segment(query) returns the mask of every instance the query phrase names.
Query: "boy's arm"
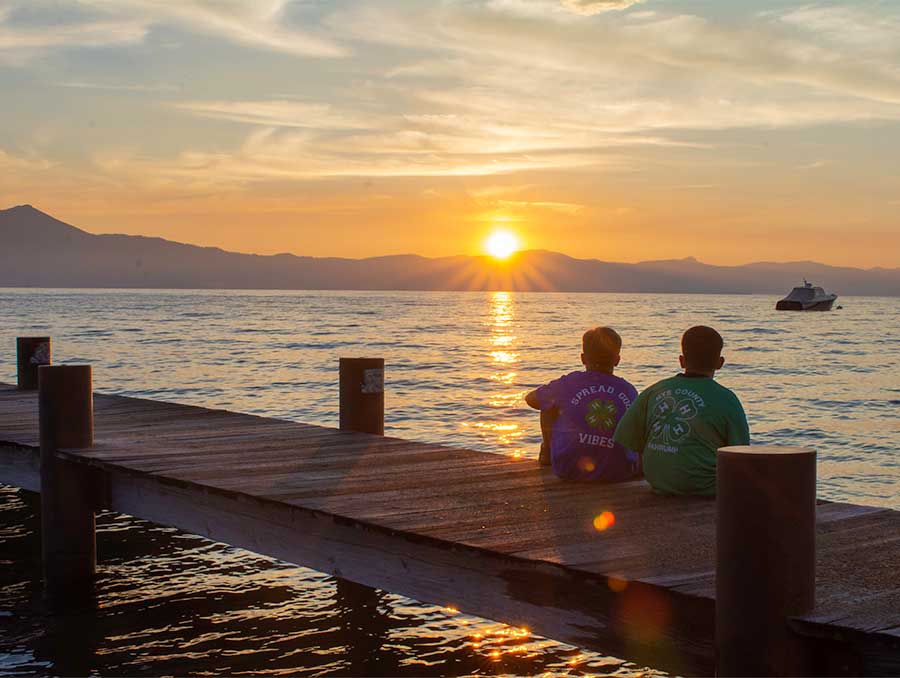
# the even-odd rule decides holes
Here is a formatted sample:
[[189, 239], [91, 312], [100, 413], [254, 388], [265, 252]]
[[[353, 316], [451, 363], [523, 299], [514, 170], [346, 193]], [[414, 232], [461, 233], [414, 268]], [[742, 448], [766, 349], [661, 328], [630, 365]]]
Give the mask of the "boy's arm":
[[735, 395], [733, 406], [727, 421], [727, 444], [730, 446], [750, 444], [750, 437], [749, 426], [744, 409], [739, 399]]
[[558, 393], [561, 387], [562, 378], [552, 381], [531, 391], [525, 395], [525, 402], [531, 408], [543, 411], [557, 407]]
[[618, 443], [626, 448], [638, 453], [643, 453], [646, 443], [646, 423], [647, 403], [649, 399], [648, 391], [644, 391], [626, 411], [618, 423], [614, 436], [614, 442]]

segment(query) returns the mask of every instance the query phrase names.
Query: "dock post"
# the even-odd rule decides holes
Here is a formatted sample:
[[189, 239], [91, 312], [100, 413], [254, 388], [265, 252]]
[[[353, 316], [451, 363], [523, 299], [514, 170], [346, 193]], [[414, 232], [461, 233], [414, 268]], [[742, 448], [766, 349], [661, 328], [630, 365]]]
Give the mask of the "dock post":
[[[339, 428], [343, 430], [384, 435], [384, 358], [339, 358]], [[336, 581], [336, 606], [341, 612], [342, 623], [350, 633], [348, 637], [368, 640], [364, 645], [351, 644], [351, 660], [354, 673], [364, 674], [373, 672], [371, 661], [385, 641], [385, 634], [379, 632], [370, 635], [359, 632], [359, 628], [376, 629], [385, 629], [384, 615], [378, 611], [384, 596], [378, 590], [337, 576]]]
[[86, 470], [57, 457], [60, 449], [86, 448], [93, 446], [93, 412], [92, 373], [90, 365], [62, 365], [58, 366], [42, 366], [39, 370], [39, 412], [40, 434], [42, 555], [46, 595], [53, 604], [76, 605], [92, 599], [96, 559], [94, 507], [97, 499]]
[[16, 341], [17, 349], [17, 385], [20, 390], [36, 390], [38, 386], [38, 367], [51, 364], [51, 337], [18, 337]]
[[810, 659], [801, 642], [788, 627], [787, 617], [811, 611], [815, 603], [816, 451], [810, 448], [765, 446], [734, 446], [719, 449], [717, 463], [716, 653], [718, 676], [786, 676], [811, 675]]
[[339, 358], [339, 373], [340, 404], [339, 429], [380, 435], [384, 435], [384, 358]]

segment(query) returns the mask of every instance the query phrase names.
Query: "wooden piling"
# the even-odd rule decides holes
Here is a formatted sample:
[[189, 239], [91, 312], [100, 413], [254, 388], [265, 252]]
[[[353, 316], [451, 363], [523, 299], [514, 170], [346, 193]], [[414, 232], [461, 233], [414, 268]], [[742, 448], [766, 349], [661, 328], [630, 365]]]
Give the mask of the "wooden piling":
[[717, 466], [716, 652], [718, 676], [784, 676], [811, 675], [810, 658], [799, 640], [788, 627], [787, 618], [811, 611], [815, 602], [816, 451], [808, 448], [764, 446], [735, 446], [719, 449]]
[[16, 341], [17, 347], [17, 385], [20, 390], [34, 390], [38, 388], [38, 367], [51, 364], [51, 337], [18, 337]]
[[[339, 358], [339, 425], [339, 429], [380, 435], [384, 435], [384, 360], [380, 358]], [[358, 582], [338, 577], [336, 581], [336, 599], [341, 607], [369, 614], [368, 624], [374, 629], [384, 622], [378, 610], [380, 595], [377, 590]]]
[[384, 434], [384, 360], [380, 358], [339, 358], [340, 416], [339, 429], [382, 435]]
[[55, 604], [79, 604], [92, 598], [96, 561], [95, 524], [94, 508], [97, 502], [96, 488], [91, 484], [88, 470], [59, 458], [57, 451], [65, 449], [88, 448], [93, 446], [93, 403], [91, 366], [87, 365], [65, 365], [61, 366], [42, 366], [39, 370], [39, 424], [40, 430], [42, 547], [45, 589], [48, 599]]

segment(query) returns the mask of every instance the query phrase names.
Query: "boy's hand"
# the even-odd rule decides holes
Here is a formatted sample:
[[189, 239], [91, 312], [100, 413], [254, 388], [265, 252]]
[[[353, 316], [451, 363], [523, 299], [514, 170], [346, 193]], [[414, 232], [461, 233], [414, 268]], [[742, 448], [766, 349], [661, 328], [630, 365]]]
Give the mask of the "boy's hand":
[[551, 466], [551, 456], [549, 448], [544, 444], [542, 443], [540, 450], [539, 457], [539, 465], [544, 466]]

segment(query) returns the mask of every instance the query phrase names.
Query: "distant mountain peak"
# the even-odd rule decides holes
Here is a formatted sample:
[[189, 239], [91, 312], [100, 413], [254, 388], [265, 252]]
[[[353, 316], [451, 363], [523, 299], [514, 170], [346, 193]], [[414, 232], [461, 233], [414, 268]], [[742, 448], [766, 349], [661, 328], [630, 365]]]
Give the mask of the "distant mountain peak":
[[0, 210], [0, 215], [6, 214], [22, 216], [28, 214], [35, 215], [39, 215], [54, 221], [59, 221], [47, 213], [45, 213], [30, 204], [23, 204]]
[[[4, 210], [0, 210], [0, 212], [24, 212], [28, 211], [37, 212], [41, 212], [30, 204], [22, 204]], [[40, 213], [44, 214], [43, 212]]]
[[64, 222], [34, 207], [30, 204], [23, 204], [0, 211], [0, 231], [7, 233], [16, 233], [32, 242], [47, 241], [57, 238], [90, 237], [90, 234]]

